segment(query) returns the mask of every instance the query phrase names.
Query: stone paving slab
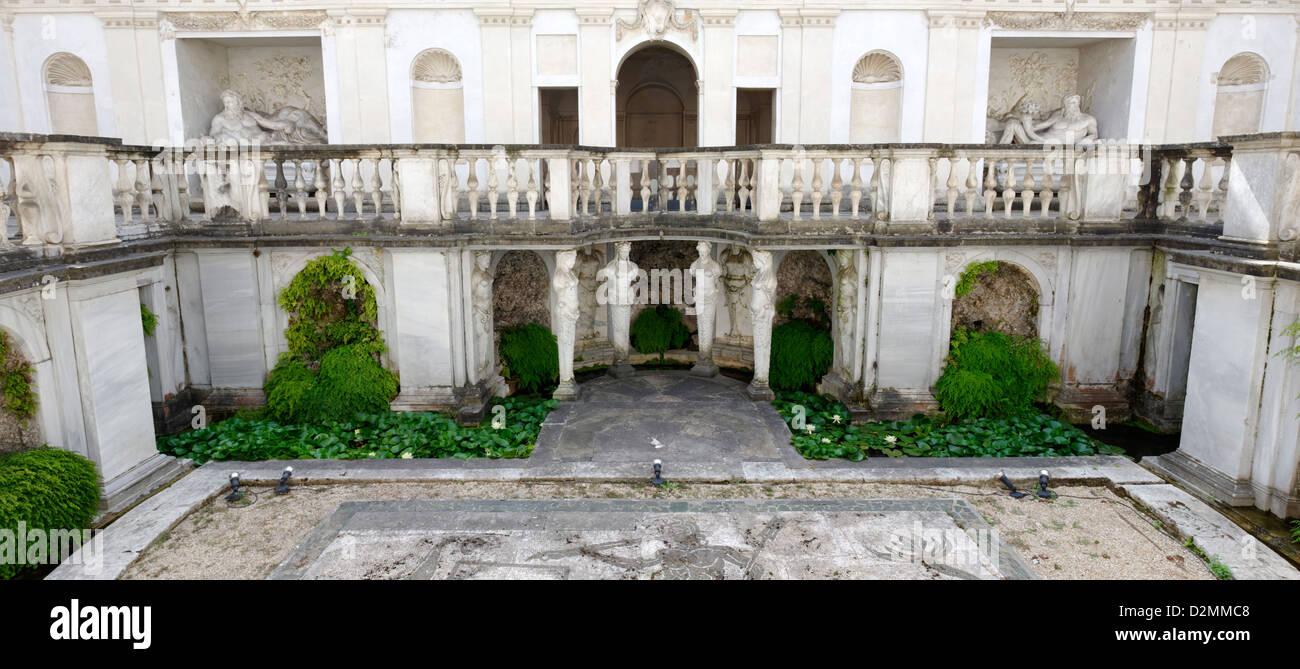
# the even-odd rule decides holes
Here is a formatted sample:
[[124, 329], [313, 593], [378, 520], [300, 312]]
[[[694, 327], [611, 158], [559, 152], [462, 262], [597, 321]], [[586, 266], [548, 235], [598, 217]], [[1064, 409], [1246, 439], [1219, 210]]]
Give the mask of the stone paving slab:
[[301, 542], [269, 578], [276, 579], [739, 579], [836, 578], [961, 579], [1035, 578], [1031, 570], [966, 501], [956, 499], [850, 500], [579, 500], [445, 500], [344, 502]]
[[1180, 539], [1189, 540], [1209, 557], [1217, 559], [1230, 569], [1234, 578], [1240, 580], [1300, 580], [1300, 572], [1285, 559], [1230, 520], [1187, 492], [1171, 484], [1124, 486], [1124, 491], [1151, 511]]

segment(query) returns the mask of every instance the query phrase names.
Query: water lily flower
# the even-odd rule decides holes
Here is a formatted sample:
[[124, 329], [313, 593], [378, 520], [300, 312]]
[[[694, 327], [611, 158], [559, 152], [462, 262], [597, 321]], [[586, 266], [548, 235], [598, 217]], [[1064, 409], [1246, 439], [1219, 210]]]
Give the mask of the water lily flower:
[[812, 434], [815, 430], [816, 429], [815, 425], [811, 424], [807, 424], [805, 427], [806, 431], [810, 434]]
[[897, 437], [894, 435], [888, 435], [884, 437], [885, 441], [891, 444], [897, 443]]
[[837, 424], [841, 423], [842, 418], [839, 414], [835, 414], [831, 416], [832, 421]]
[[406, 451], [402, 453], [401, 458], [404, 459], [412, 459], [413, 457], [412, 453], [410, 451]]
[[361, 434], [361, 429], [358, 428], [354, 430], [354, 434], [359, 435]]
[[822, 443], [830, 444], [831, 442], [832, 441], [828, 438], [823, 437], [822, 440], [821, 438]]

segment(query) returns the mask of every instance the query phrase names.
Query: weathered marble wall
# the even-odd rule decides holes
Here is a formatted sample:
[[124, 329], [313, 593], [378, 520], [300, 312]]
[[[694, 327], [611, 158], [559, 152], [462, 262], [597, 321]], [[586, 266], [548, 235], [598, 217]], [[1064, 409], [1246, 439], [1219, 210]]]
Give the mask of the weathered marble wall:
[[1037, 337], [1039, 328], [1039, 289], [1035, 280], [1029, 273], [1012, 263], [998, 262], [997, 268], [991, 273], [983, 276], [965, 296], [955, 296], [952, 307], [952, 329], [961, 327], [974, 331], [995, 331], [1022, 337]]

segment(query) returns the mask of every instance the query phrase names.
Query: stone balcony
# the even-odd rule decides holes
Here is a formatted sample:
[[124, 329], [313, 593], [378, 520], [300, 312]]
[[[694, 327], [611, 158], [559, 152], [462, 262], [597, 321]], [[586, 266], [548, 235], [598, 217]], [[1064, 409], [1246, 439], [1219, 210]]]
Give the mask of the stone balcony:
[[[1086, 235], [1173, 231], [1182, 236], [1247, 245], [1246, 256], [1294, 240], [1294, 226], [1273, 216], [1295, 187], [1296, 134], [1239, 136], [1222, 143], [1156, 146], [1104, 143], [1093, 148], [938, 144], [829, 145], [638, 149], [537, 145], [350, 145], [157, 148], [125, 145], [107, 138], [0, 134], [0, 214], [8, 223], [0, 248], [49, 257], [113, 243], [175, 235], [249, 236], [356, 235], [538, 237], [562, 239], [603, 230], [707, 231], [779, 238], [861, 236], [900, 238], [963, 236]], [[1260, 203], [1261, 193], [1278, 202]]]

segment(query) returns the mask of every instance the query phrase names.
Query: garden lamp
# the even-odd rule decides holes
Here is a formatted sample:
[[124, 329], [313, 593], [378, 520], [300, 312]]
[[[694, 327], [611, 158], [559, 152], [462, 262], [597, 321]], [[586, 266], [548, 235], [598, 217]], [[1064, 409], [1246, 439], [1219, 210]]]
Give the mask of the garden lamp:
[[1041, 470], [1039, 477], [1039, 488], [1037, 492], [1037, 496], [1043, 499], [1050, 499], [1054, 496], [1048, 489], [1049, 476], [1047, 470]]
[[998, 476], [998, 480], [1011, 491], [1010, 492], [1009, 496], [1017, 499], [1022, 498], [1028, 494], [1018, 490], [1014, 485], [1007, 477], [1004, 472], [999, 472]]
[[662, 464], [661, 460], [657, 459], [653, 461], [653, 478], [649, 481], [655, 485], [662, 485], [667, 482], [662, 476]]
[[286, 466], [279, 480], [279, 485], [274, 490], [277, 495], [282, 495], [290, 492], [290, 488], [288, 482], [292, 474], [293, 470], [292, 466]]
[[231, 493], [225, 497], [227, 502], [235, 502], [242, 498], [243, 494], [239, 490], [240, 481], [238, 472], [234, 472], [230, 476]]

